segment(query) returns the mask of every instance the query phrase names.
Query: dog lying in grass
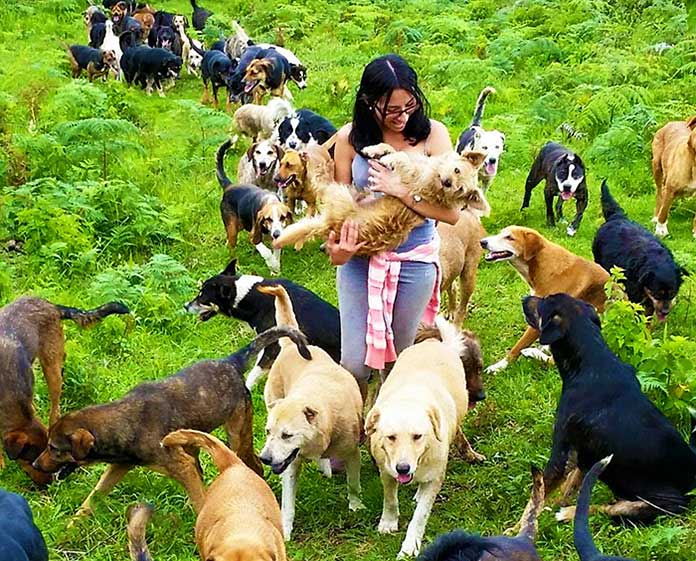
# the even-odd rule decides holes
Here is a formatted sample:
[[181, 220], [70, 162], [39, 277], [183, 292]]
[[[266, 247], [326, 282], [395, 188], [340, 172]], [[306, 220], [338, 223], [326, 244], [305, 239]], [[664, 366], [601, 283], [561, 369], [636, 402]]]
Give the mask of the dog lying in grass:
[[[408, 207], [399, 199], [389, 196], [377, 197], [363, 204], [356, 202], [349, 188], [341, 184], [330, 184], [321, 189], [322, 211], [320, 215], [302, 220], [289, 227], [273, 244], [277, 247], [293, 244], [297, 250], [306, 242], [317, 237], [326, 240], [331, 231], [340, 232], [344, 221], [353, 219], [359, 226], [360, 240], [366, 244], [358, 251], [358, 255], [371, 255], [390, 250], [403, 243], [411, 229], [424, 221], [423, 217]], [[491, 209], [483, 193], [477, 186], [477, 173], [485, 158], [485, 153], [472, 151], [464, 152], [460, 155], [453, 151], [439, 156], [432, 157], [395, 151], [391, 146], [383, 143], [363, 149], [367, 157], [379, 160], [396, 172], [402, 183], [408, 187], [412, 195], [418, 195], [431, 204], [449, 208], [471, 207], [486, 215]]]

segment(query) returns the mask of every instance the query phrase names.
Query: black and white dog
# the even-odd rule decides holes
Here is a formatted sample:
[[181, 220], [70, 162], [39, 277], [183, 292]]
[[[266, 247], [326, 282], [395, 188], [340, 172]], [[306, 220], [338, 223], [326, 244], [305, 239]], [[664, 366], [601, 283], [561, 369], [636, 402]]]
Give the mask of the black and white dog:
[[[340, 362], [340, 320], [337, 308], [302, 286], [285, 279], [267, 279], [254, 275], [236, 274], [236, 260], [232, 260], [221, 273], [210, 278], [204, 282], [199, 293], [194, 300], [185, 305], [186, 312], [198, 314], [201, 321], [207, 321], [218, 313], [226, 316], [244, 321], [258, 334], [276, 325], [275, 312], [275, 296], [260, 293], [256, 290], [256, 286], [280, 285], [284, 287], [290, 297], [300, 330], [305, 334], [310, 345], [316, 345], [325, 350], [336, 362]], [[254, 367], [249, 374], [245, 383], [250, 390], [270, 368], [280, 349], [278, 345], [274, 344], [268, 347], [260, 354]]]
[[126, 32], [120, 36], [123, 53], [121, 60], [121, 68], [125, 79], [129, 86], [135, 81], [150, 95], [154, 86], [160, 96], [164, 97], [163, 81], [170, 79], [172, 80], [178, 77], [181, 69], [182, 59], [166, 49], [137, 46], [134, 32]]
[[521, 209], [523, 210], [529, 207], [532, 190], [545, 178], [545, 196], [547, 224], [552, 227], [556, 226], [553, 207], [553, 198], [558, 197], [556, 205], [556, 213], [558, 221], [564, 221], [562, 209], [564, 202], [575, 197], [576, 203], [576, 216], [567, 229], [567, 234], [572, 237], [576, 234], [588, 203], [588, 191], [586, 183], [586, 168], [579, 156], [558, 143], [549, 142], [542, 147], [533, 164], [526, 180], [524, 197]]
[[462, 132], [458, 140], [456, 150], [460, 154], [466, 150], [475, 150], [484, 152], [486, 156], [483, 166], [478, 169], [479, 186], [485, 191], [490, 187], [497, 173], [498, 166], [505, 144], [505, 135], [497, 130], [487, 131], [481, 126], [481, 122], [485, 105], [485, 101], [488, 95], [495, 93], [495, 89], [491, 87], [485, 87], [479, 95], [473, 118], [468, 128]]
[[336, 127], [326, 118], [308, 109], [300, 109], [280, 122], [273, 138], [276, 141], [285, 149], [290, 149], [299, 151], [311, 143], [323, 144], [333, 136], [337, 131]]

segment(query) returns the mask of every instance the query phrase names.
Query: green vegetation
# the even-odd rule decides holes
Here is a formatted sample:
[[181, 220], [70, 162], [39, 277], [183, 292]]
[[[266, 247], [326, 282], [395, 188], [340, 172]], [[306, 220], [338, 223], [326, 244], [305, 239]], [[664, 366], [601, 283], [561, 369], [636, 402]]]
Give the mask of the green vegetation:
[[[123, 299], [134, 311], [132, 320], [114, 316], [86, 333], [68, 324], [63, 411], [117, 398], [139, 382], [168, 375], [199, 359], [227, 355], [253, 336], [247, 325], [221, 318], [202, 324], [183, 313], [183, 305], [196, 291], [196, 282], [223, 269], [229, 258], [218, 210], [220, 192], [214, 176], [213, 150], [230, 133], [230, 117], [199, 104], [201, 81], [184, 75], [165, 100], [112, 81], [103, 84], [71, 79], [62, 42], [86, 44], [81, 0], [16, 0], [0, 4], [0, 241], [23, 241], [22, 252], [0, 251], [0, 303], [30, 292], [67, 305], [92, 306], [113, 298]], [[295, 94], [296, 105], [319, 111], [339, 125], [347, 121], [362, 68], [373, 56], [396, 50], [416, 67], [436, 118], [446, 123], [454, 139], [469, 122], [477, 95], [486, 84], [498, 89], [487, 105], [484, 126], [505, 131], [508, 143], [499, 174], [488, 195], [494, 213], [484, 224], [490, 233], [512, 223], [527, 225], [586, 257], [600, 222], [599, 180], [606, 176], [615, 196], [631, 217], [648, 226], [655, 196], [649, 163], [651, 135], [665, 122], [695, 114], [696, 37], [687, 34], [686, 10], [677, 0], [469, 0], [352, 1], [204, 0], [202, 5], [217, 12], [207, 33], [213, 38], [236, 17], [254, 39], [275, 42], [282, 38], [309, 66], [309, 88]], [[488, 399], [468, 416], [465, 429], [475, 448], [489, 458], [475, 467], [453, 457], [425, 539], [456, 527], [496, 534], [519, 519], [530, 489], [529, 464], [546, 462], [559, 386], [557, 370], [524, 359], [486, 380]], [[194, 515], [180, 486], [143, 469], [130, 474], [108, 498], [98, 501], [95, 516], [67, 529], [68, 521], [104, 469], [99, 465], [82, 470], [42, 492], [35, 488], [12, 461], [0, 472], [0, 485], [28, 496], [55, 560], [125, 560], [125, 509], [132, 502], [147, 500], [158, 506], [149, 534], [152, 552], [158, 561], [197, 559], [193, 537]], [[413, 489], [402, 490], [402, 531], [386, 538], [375, 531], [381, 508], [381, 486], [367, 451], [363, 451], [364, 512], [348, 513], [343, 475], [327, 481], [309, 466], [300, 482], [294, 538], [288, 549], [294, 560], [385, 560], [396, 556], [411, 509]], [[666, 325], [648, 326], [628, 304], [616, 304], [605, 317], [607, 338], [621, 356], [638, 366], [644, 387], [685, 432], [684, 405], [694, 404], [696, 285], [689, 278]], [[564, 225], [551, 232], [545, 225], [541, 187], [524, 215], [519, 211], [526, 172], [539, 147], [547, 140], [563, 141], [584, 156], [590, 168], [590, 205], [577, 237], [566, 238]], [[519, 301], [528, 288], [508, 264], [482, 264], [467, 326], [480, 333], [487, 365], [498, 360], [525, 329]], [[696, 509], [689, 514], [645, 528], [616, 527], [599, 514], [590, 520], [598, 543], [605, 552], [646, 561], [694, 559]], [[334, 272], [315, 242], [300, 252], [284, 251], [282, 275], [309, 287], [335, 304]], [[696, 202], [678, 201], [671, 212], [669, 246], [682, 264], [696, 273], [695, 244], [690, 233]], [[544, 560], [575, 561], [571, 527], [557, 524], [549, 511], [540, 520], [539, 550]], [[237, 251], [241, 272], [269, 275], [261, 258], [242, 234]], [[257, 448], [261, 448], [264, 417], [261, 390], [255, 390]], [[191, 15], [187, 0], [161, 0], [156, 7]], [[44, 419], [48, 411], [45, 385], [38, 374], [36, 404]], [[579, 134], [570, 140], [559, 127], [565, 123]], [[610, 493], [600, 486], [594, 500], [608, 500]], [[269, 482], [277, 492], [280, 480], [272, 476]], [[247, 146], [241, 141], [235, 149], [238, 157]]]

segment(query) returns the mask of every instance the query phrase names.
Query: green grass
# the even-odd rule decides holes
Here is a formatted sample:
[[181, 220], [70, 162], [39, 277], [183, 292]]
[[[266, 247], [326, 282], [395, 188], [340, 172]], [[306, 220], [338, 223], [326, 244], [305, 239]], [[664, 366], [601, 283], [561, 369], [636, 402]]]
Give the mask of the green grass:
[[[213, 152], [229, 131], [230, 118], [200, 107], [201, 82], [185, 75], [164, 100], [115, 82], [93, 84], [72, 80], [60, 42], [86, 43], [79, 0], [20, 0], [0, 6], [0, 180], [3, 184], [0, 239], [24, 239], [25, 254], [3, 252], [0, 263], [0, 296], [3, 303], [30, 292], [60, 303], [88, 307], [112, 297], [123, 298], [134, 310], [133, 320], [113, 317], [86, 333], [68, 324], [63, 411], [118, 398], [140, 381], [164, 377], [199, 359], [227, 355], [253, 336], [245, 324], [220, 318], [201, 324], [183, 313], [182, 306], [196, 291], [196, 281], [220, 271], [229, 260], [218, 210], [220, 193], [214, 177]], [[376, 55], [395, 50], [414, 63], [436, 118], [446, 123], [454, 139], [469, 122], [478, 91], [487, 84], [498, 89], [487, 105], [484, 126], [505, 131], [508, 142], [499, 174], [488, 196], [494, 212], [484, 223], [490, 233], [512, 223], [530, 226], [581, 255], [590, 257], [593, 234], [602, 221], [598, 201], [599, 180], [607, 176], [615, 195], [632, 218], [648, 226], [655, 200], [649, 160], [651, 135], [666, 121], [694, 114], [694, 37], [687, 35], [684, 7], [672, 1], [543, 0], [454, 2], [443, 0], [356, 2], [207, 0], [204, 5], [216, 12], [218, 26], [238, 18], [253, 38], [274, 42], [279, 26], [286, 42], [309, 66], [309, 88], [295, 95], [296, 105], [319, 111], [339, 125], [347, 121], [362, 67]], [[485, 381], [489, 398], [466, 419], [466, 432], [476, 449], [489, 458], [483, 465], [471, 466], [454, 457], [427, 529], [425, 542], [457, 526], [482, 533], [498, 533], [518, 520], [528, 496], [530, 461], [542, 465], [547, 460], [559, 382], [556, 370], [524, 359]], [[0, 474], [0, 485], [27, 496], [51, 550], [51, 560], [125, 560], [125, 510], [130, 503], [146, 500], [157, 505], [149, 540], [157, 560], [195, 559], [193, 536], [194, 515], [180, 486], [146, 470], [134, 470], [109, 497], [98, 501], [95, 515], [68, 530], [68, 521], [104, 469], [96, 464], [45, 490], [37, 490], [11, 461]], [[412, 488], [402, 490], [401, 532], [385, 538], [375, 531], [381, 508], [381, 485], [364, 449], [362, 478], [367, 511], [348, 513], [344, 477], [326, 481], [310, 466], [301, 477], [294, 537], [288, 548], [293, 560], [364, 560], [393, 559], [412, 511]], [[565, 142], [584, 156], [589, 165], [590, 204], [577, 237], [568, 239], [562, 226], [552, 232], [545, 226], [541, 187], [535, 191], [530, 210], [519, 213], [525, 174], [537, 150], [547, 139]], [[519, 301], [529, 290], [508, 264], [481, 265], [468, 326], [480, 335], [487, 365], [499, 360], [525, 329]], [[642, 560], [692, 560], [696, 533], [696, 514], [692, 513], [645, 528], [618, 527], [599, 515], [592, 518], [592, 531], [604, 552]], [[87, 118], [123, 119], [138, 128], [132, 135], [124, 123], [117, 135], [131, 144], [109, 157], [108, 174], [113, 183], [101, 184], [101, 139], [86, 130], [78, 143], [62, 144], [60, 123]], [[300, 252], [284, 252], [282, 274], [336, 303], [334, 270], [313, 243]], [[671, 214], [669, 246], [682, 263], [696, 272], [691, 225], [696, 207], [693, 201], [677, 201]], [[576, 560], [570, 526], [557, 524], [548, 510], [541, 516], [538, 548], [544, 560]], [[694, 339], [694, 281], [686, 282], [665, 331]], [[261, 258], [242, 235], [236, 254], [243, 273], [269, 274]], [[260, 388], [254, 392], [257, 450], [262, 446], [263, 405]], [[47, 416], [47, 393], [37, 369], [37, 410]], [[567, 142], [557, 126], [568, 122], [585, 137]], [[188, 1], [157, 2], [157, 7], [189, 14]], [[48, 176], [57, 180], [28, 190], [21, 185]], [[675, 46], [659, 55], [651, 46], [664, 41]], [[594, 501], [610, 499], [610, 492], [599, 485]], [[268, 481], [278, 493], [278, 477]]]

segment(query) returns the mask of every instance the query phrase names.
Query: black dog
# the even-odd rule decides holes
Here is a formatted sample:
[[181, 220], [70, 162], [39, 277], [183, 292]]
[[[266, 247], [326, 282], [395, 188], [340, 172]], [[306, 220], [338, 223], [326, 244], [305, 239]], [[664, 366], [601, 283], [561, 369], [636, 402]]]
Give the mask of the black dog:
[[209, 82], [212, 87], [214, 108], [218, 108], [218, 89], [224, 87], [227, 92], [227, 105], [229, 106], [232, 101], [232, 80], [238, 66], [237, 61], [231, 59], [223, 52], [216, 50], [202, 51], [193, 42], [191, 46], [195, 51], [202, 55], [201, 70], [201, 74], [204, 88], [203, 95], [203, 103], [207, 103], [209, 98]]
[[[206, 280], [196, 298], [184, 306], [188, 312], [199, 314], [200, 321], [207, 321], [218, 313], [244, 321], [252, 327], [256, 333], [260, 333], [275, 325], [275, 297], [257, 292], [255, 286], [282, 285], [290, 297], [300, 329], [305, 335], [310, 345], [315, 345], [325, 350], [336, 362], [340, 362], [340, 322], [338, 310], [333, 306], [306, 288], [285, 279], [267, 279], [253, 275], [238, 275], [236, 271], [236, 260], [232, 260], [223, 272]], [[270, 368], [280, 349], [278, 345], [274, 344], [266, 348], [260, 356], [255, 367], [247, 378], [247, 387], [252, 387], [259, 378]]]
[[48, 552], [42, 534], [34, 523], [32, 513], [26, 500], [19, 495], [0, 489], [0, 518], [3, 522], [0, 526], [0, 558], [4, 561], [48, 561]]
[[66, 46], [70, 60], [73, 78], [79, 77], [84, 69], [86, 71], [90, 82], [96, 77], [102, 77], [105, 81], [110, 70], [116, 71], [117, 63], [115, 51], [107, 50], [97, 49], [81, 45], [73, 45], [71, 46]]
[[192, 20], [193, 27], [198, 31], [203, 31], [207, 20], [212, 14], [212, 12], [206, 9], [202, 8], [197, 5], [196, 0], [190, 0], [193, 9]]
[[90, 29], [90, 36], [89, 47], [97, 49], [100, 48], [104, 41], [106, 33], [106, 27], [105, 23], [94, 23]]
[[174, 17], [176, 14], [160, 10], [155, 13], [154, 18], [155, 22], [155, 26], [165, 26], [174, 29]]
[[544, 500], [543, 473], [538, 468], [532, 467], [533, 489], [532, 488], [531, 508], [526, 509], [520, 522], [521, 529], [517, 537], [498, 536], [494, 537], [484, 537], [460, 531], [451, 532], [438, 537], [435, 542], [423, 551], [416, 561], [541, 561], [534, 546], [534, 542], [537, 531], [537, 518], [543, 508]]
[[543, 146], [534, 162], [526, 180], [524, 198], [521, 209], [525, 209], [529, 206], [532, 190], [544, 179], [546, 180], [545, 193], [547, 224], [552, 227], [556, 225], [553, 210], [553, 197], [559, 197], [556, 207], [556, 213], [559, 221], [563, 220], [562, 206], [564, 202], [574, 197], [576, 201], [576, 215], [573, 221], [567, 228], [567, 234], [572, 237], [577, 231], [588, 203], [588, 192], [586, 182], [586, 172], [584, 164], [578, 155], [557, 143], [549, 142]]
[[[529, 296], [522, 301], [527, 324], [540, 331], [540, 343], [550, 347], [562, 380], [562, 389], [556, 416], [551, 454], [543, 476], [547, 497], [562, 481], [570, 457], [577, 455], [577, 467], [585, 473], [600, 459], [613, 454], [613, 461], [600, 477], [613, 493], [618, 502], [600, 508], [610, 516], [648, 522], [661, 514], [678, 514], [685, 511], [689, 502], [688, 492], [696, 487], [696, 435], [692, 435], [691, 448], [667, 419], [642, 392], [633, 367], [620, 361], [602, 340], [599, 318], [593, 307], [566, 294], [557, 294], [543, 298]], [[564, 519], [571, 509], [558, 513], [557, 518]]]
[[623, 210], [611, 196], [605, 180], [601, 187], [601, 195], [602, 209], [605, 221], [596, 234], [592, 248], [595, 261], [609, 272], [614, 265], [624, 269], [625, 280], [623, 284], [628, 297], [633, 302], [643, 304], [648, 315], [655, 314], [660, 321], [664, 321], [669, 313], [682, 283], [682, 275], [687, 274], [686, 270], [677, 265], [669, 249], [647, 229], [628, 219]]
[[277, 131], [278, 142], [281, 146], [295, 150], [300, 150], [313, 140], [322, 145], [337, 132], [336, 127], [326, 118], [308, 109], [301, 109], [294, 114], [285, 118], [278, 126]]
[[127, 40], [124, 35], [120, 36], [123, 53], [121, 60], [121, 67], [125, 80], [129, 86], [136, 82], [150, 94], [154, 85], [160, 96], [165, 96], [162, 84], [163, 80], [178, 78], [182, 63], [182, 59], [165, 49], [140, 46], [132, 46], [135, 39], [133, 34], [129, 33]]
[[150, 32], [148, 39], [148, 43], [151, 47], [162, 48], [171, 52], [180, 57], [182, 56], [182, 44], [179, 34], [172, 27], [161, 25], [155, 25]]
[[574, 543], [580, 559], [580, 561], [634, 561], [634, 560], [622, 557], [604, 556], [599, 552], [595, 545], [589, 529], [589, 517], [590, 501], [593, 487], [599, 475], [606, 467], [612, 459], [611, 456], [601, 460], [594, 465], [587, 474], [583, 482], [578, 498], [574, 522]]

